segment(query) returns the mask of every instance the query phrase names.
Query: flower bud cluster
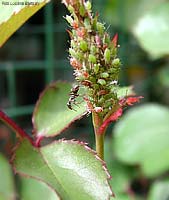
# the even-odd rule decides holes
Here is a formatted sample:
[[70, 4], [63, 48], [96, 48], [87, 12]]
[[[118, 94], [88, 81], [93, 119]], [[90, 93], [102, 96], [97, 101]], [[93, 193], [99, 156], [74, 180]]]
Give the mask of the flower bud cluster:
[[117, 56], [117, 34], [112, 40], [106, 30], [104, 24], [98, 21], [98, 13], [94, 16], [92, 13], [92, 6], [90, 1], [80, 0], [63, 0], [63, 2], [69, 10], [70, 14], [65, 17], [67, 21], [71, 27], [71, 31], [68, 31], [71, 39], [69, 51], [70, 57], [70, 63], [74, 70], [75, 78], [79, 85], [79, 86], [84, 87], [86, 92], [84, 100], [86, 99], [89, 111], [98, 113], [103, 117], [116, 105], [118, 104], [119, 100], [117, 96], [118, 82], [119, 75], [120, 69], [120, 60]]

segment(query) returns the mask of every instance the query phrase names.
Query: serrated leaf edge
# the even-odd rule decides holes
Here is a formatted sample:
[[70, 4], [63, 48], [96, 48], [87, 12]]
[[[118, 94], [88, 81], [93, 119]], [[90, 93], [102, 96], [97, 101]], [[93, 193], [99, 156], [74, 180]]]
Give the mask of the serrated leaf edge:
[[[11, 16], [18, 15], [23, 9], [35, 6], [37, 6], [37, 5], [36, 5], [26, 5], [21, 8], [22, 9], [17, 10], [17, 9], [12, 12], [10, 16], [8, 16], [8, 18], [1, 23], [0, 22], [0, 26], [3, 24], [8, 22], [8, 20], [9, 20], [13, 17]], [[51, 0], [44, 0], [40, 2], [38, 2], [39, 4], [38, 5], [41, 4], [46, 3], [47, 3]], [[20, 5], [15, 5], [18, 6]]]
[[[97, 155], [96, 151], [95, 151], [88, 146], [86, 145], [89, 143], [87, 143], [73, 139], [71, 140], [60, 139], [55, 141], [45, 146], [46, 147], [50, 145], [52, 145], [56, 143], [67, 143], [79, 145], [83, 147], [84, 147], [84, 149], [90, 153], [101, 163], [103, 171], [105, 172], [107, 177], [107, 181], [109, 188], [111, 192], [111, 193], [108, 200], [112, 199], [111, 198], [111, 197], [115, 197], [115, 194], [114, 194], [110, 185], [109, 180], [112, 178], [108, 171], [108, 169], [106, 165], [105, 161], [104, 161]], [[14, 166], [14, 161], [16, 157], [16, 151], [19, 147], [22, 142], [21, 141], [17, 143], [13, 150], [13, 154], [11, 159], [10, 162], [12, 164], [12, 168], [13, 168], [15, 175], [16, 173], [18, 174], [25, 177], [30, 178], [28, 177], [32, 178], [36, 179], [36, 180], [44, 182], [46, 184], [55, 191], [59, 198], [61, 198], [60, 197], [56, 190], [49, 184], [43, 180], [39, 178], [25, 174], [25, 173], [17, 171], [15, 165]], [[35, 149], [41, 154], [44, 161], [47, 165], [48, 167], [48, 165], [41, 152], [40, 149], [44, 147], [38, 148], [33, 146], [34, 150]]]
[[54, 141], [51, 143], [45, 146], [45, 147], [58, 143], [66, 143], [79, 145], [83, 147], [84, 147], [85, 150], [91, 154], [101, 163], [103, 171], [106, 173], [107, 179], [108, 184], [111, 192], [112, 194], [110, 195], [108, 200], [110, 200], [111, 197], [115, 197], [115, 195], [112, 190], [110, 185], [109, 180], [112, 178], [108, 171], [108, 169], [106, 165], [105, 161], [102, 160], [97, 154], [97, 152], [92, 149], [88, 146], [88, 143], [82, 141], [74, 140], [76, 139], [69, 140], [65, 140], [64, 138], [62, 139], [61, 139]]
[[[14, 11], [9, 18], [1, 23], [0, 22], [0, 26], [2, 26], [8, 23], [8, 21], [10, 21], [12, 17], [15, 17], [13, 16], [17, 15], [25, 9], [28, 9], [26, 8], [31, 6], [32, 5], [28, 5], [19, 10], [19, 12], [16, 12]], [[7, 43], [6, 42], [11, 36], [14, 32], [16, 32], [16, 30], [17, 30], [29, 19], [32, 15], [29, 17], [16, 28], [14, 28], [14, 31], [12, 33], [12, 34], [11, 34], [7, 37], [6, 38], [1, 44], [0, 42], [0, 48], [5, 44], [3, 43]], [[43, 1], [39, 4], [44, 4], [44, 5], [41, 5], [41, 6], [37, 11], [41, 9], [41, 8], [51, 0], [45, 0]], [[35, 5], [33, 6], [37, 6], [39, 5]]]
[[[16, 151], [20, 146], [22, 142], [20, 140], [13, 149], [13, 154], [10, 160], [10, 164], [12, 165], [13, 170], [15, 174], [19, 174], [19, 175], [24, 177], [27, 178], [31, 178], [39, 181], [42, 182], [47, 185], [50, 189], [54, 191], [60, 200], [61, 200], [61, 198], [55, 189], [48, 183], [44, 181], [44, 180], [37, 177], [26, 174], [22, 172], [20, 172], [17, 170], [16, 169], [15, 164], [14, 166], [14, 161], [16, 157]], [[31, 146], [35, 149], [41, 154], [40, 150], [41, 149], [34, 146]], [[43, 159], [43, 160], [45, 163], [47, 162]]]
[[61, 200], [61, 199], [58, 193], [47, 183], [42, 180], [39, 180], [37, 178], [22, 176], [24, 177], [28, 179], [28, 178], [32, 179], [37, 180], [40, 182], [41, 182], [48, 186], [51, 191], [55, 192], [55, 193], [59, 199], [60, 200]]

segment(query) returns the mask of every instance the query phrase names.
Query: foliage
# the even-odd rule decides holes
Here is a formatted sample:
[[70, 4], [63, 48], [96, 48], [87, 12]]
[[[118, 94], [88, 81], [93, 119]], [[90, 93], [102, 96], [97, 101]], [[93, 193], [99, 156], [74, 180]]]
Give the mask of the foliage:
[[169, 29], [168, 23], [169, 15], [169, 2], [166, 2], [154, 8], [137, 22], [133, 29], [133, 32], [138, 39], [140, 43], [141, 46], [148, 52], [151, 57], [156, 59], [169, 54], [169, 46], [168, 48], [169, 38], [168, 39]]
[[127, 0], [124, 2], [116, 0], [107, 2], [105, 11], [104, 16], [110, 24], [115, 25], [126, 31], [132, 32], [137, 39], [142, 48], [148, 53], [151, 58], [156, 59], [163, 57], [169, 54], [169, 49], [168, 45], [169, 41], [168, 37], [169, 31], [168, 21], [169, 15], [169, 2], [165, 0], [142, 0], [138, 1], [132, 0]]
[[2, 154], [0, 154], [0, 181], [1, 179], [0, 184], [0, 200], [3, 200], [14, 199], [16, 195], [15, 196], [14, 182], [12, 173], [10, 165], [9, 165], [7, 160], [6, 160]]
[[36, 137], [40, 138], [46, 136], [44, 137], [49, 137], [57, 135], [68, 126], [72, 122], [84, 115], [85, 115], [86, 111], [85, 103], [82, 100], [82, 98], [78, 98], [81, 103], [78, 104], [77, 110], [70, 111], [66, 105], [68, 101], [68, 95], [72, 86], [68, 83], [58, 82], [57, 83], [53, 83], [48, 86], [43, 92], [40, 96], [39, 101], [37, 102], [33, 116], [34, 134], [36, 134]]
[[[77, 112], [70, 112], [67, 107], [60, 105], [68, 100], [68, 92], [72, 84], [56, 82], [49, 86], [40, 97], [40, 98], [34, 112], [36, 120], [38, 116], [42, 116], [45, 120], [46, 110], [49, 121], [45, 132], [38, 132], [45, 129], [39, 129], [45, 125], [41, 122], [36, 130], [34, 140], [31, 138], [1, 111], [0, 114], [1, 120], [5, 121], [8, 125], [12, 127], [20, 138], [20, 144], [18, 144], [12, 159], [13, 166], [16, 172], [23, 176], [35, 178], [51, 186], [45, 190], [52, 190], [55, 194], [51, 194], [55, 200], [56, 196], [62, 199], [76, 199], [87, 199], [109, 199], [112, 194], [108, 181], [110, 177], [104, 164], [96, 154], [83, 142], [71, 140], [61, 140], [42, 147], [40, 143], [44, 136], [47, 137], [51, 130], [50, 127], [54, 127], [52, 122], [56, 120], [55, 126], [59, 134], [63, 129], [63, 127], [66, 128], [75, 120], [84, 115], [84, 109], [79, 107], [76, 108]], [[63, 116], [57, 119], [57, 110], [61, 113], [65, 113], [68, 120], [66, 120]], [[28, 188], [23, 190], [21, 195], [27, 195]], [[43, 184], [39, 183], [38, 188], [45, 187]], [[51, 132], [51, 136], [55, 136], [56, 132]], [[77, 196], [77, 192], [82, 195]], [[66, 91], [61, 93], [60, 91]]]
[[77, 199], [81, 200], [90, 199], [109, 199], [109, 197], [112, 193], [107, 181], [107, 175], [104, 170], [103, 165], [98, 158], [94, 156], [94, 154], [86, 145], [81, 142], [61, 140], [53, 143], [44, 147], [38, 149], [34, 148], [27, 141], [23, 141], [19, 146], [16, 151], [15, 159], [13, 160], [13, 164], [16, 172], [20, 174], [30, 176], [28, 177], [33, 177], [46, 183], [56, 192], [61, 199]]
[[[64, 82], [55, 82], [46, 87], [36, 104], [32, 119], [33, 124], [32, 135], [28, 134], [3, 112], [0, 110], [0, 120], [6, 123], [16, 134], [18, 141], [15, 147], [11, 161], [14, 171], [19, 176], [13, 176], [10, 166], [4, 156], [0, 154], [0, 181], [0, 200], [14, 200], [18, 198], [28, 200], [47, 199], [52, 200], [56, 199], [99, 200], [104, 200], [114, 199], [114, 192], [117, 200], [163, 200], [169, 199], [168, 179], [163, 178], [168, 175], [169, 161], [168, 144], [169, 146], [168, 131], [169, 111], [167, 107], [156, 104], [146, 104], [132, 109], [126, 112], [120, 121], [116, 123], [112, 134], [105, 138], [105, 163], [103, 159], [104, 134], [110, 123], [117, 120], [124, 113], [124, 108], [138, 102], [141, 97], [136, 97], [132, 87], [125, 87], [121, 88], [118, 84], [118, 79], [120, 68], [120, 60], [117, 53], [118, 47], [117, 34], [111, 39], [104, 24], [100, 22], [97, 14], [93, 15], [91, 2], [62, 0], [72, 14], [66, 18], [72, 28], [69, 32], [71, 38], [70, 57], [70, 63], [74, 70], [77, 85], [71, 89], [71, 84]], [[168, 27], [163, 31], [163, 25], [168, 17], [168, 3], [163, 0], [148, 1], [142, 0], [138, 2], [131, 0], [124, 1], [126, 8], [124, 14], [128, 25], [127, 29], [133, 32], [138, 39], [142, 47], [154, 58], [158, 58], [168, 54], [168, 49], [166, 37], [168, 31]], [[41, 0], [38, 6], [14, 6], [7, 10], [5, 6], [0, 15], [0, 45], [32, 15], [48, 2]], [[75, 121], [87, 114], [93, 113], [93, 124], [95, 129], [97, 154], [85, 143], [80, 141], [60, 139], [55, 138], [71, 125]], [[116, 13], [119, 1], [108, 1], [106, 13]], [[159, 75], [158, 81], [168, 88], [167, 74], [168, 70], [164, 69]], [[140, 28], [140, 23], [146, 24], [148, 16], [153, 25], [159, 23], [157, 30], [153, 26], [143, 26], [145, 33]], [[114, 16], [112, 22], [117, 25], [121, 23], [121, 19]], [[80, 92], [74, 89], [80, 87]], [[113, 177], [110, 181], [110, 173]]]
[[20, 194], [20, 198], [26, 200], [31, 200], [29, 199], [35, 200], [40, 198], [42, 200], [47, 200], [45, 199], [52, 200], [58, 200], [60, 199], [52, 188], [46, 184], [41, 181], [35, 180], [37, 179], [22, 177], [20, 181], [21, 189]]
[[[1, 12], [0, 21], [0, 48], [12, 34], [27, 20], [35, 13], [45, 5], [49, 0], [36, 0], [36, 5], [34, 5], [34, 2], [30, 0], [24, 1], [19, 1], [12, 0], [8, 1], [1, 1], [0, 14]], [[33, 2], [33, 6], [32, 4]]]
[[148, 197], [148, 200], [159, 200], [157, 199], [163, 200], [167, 200], [169, 196], [169, 182], [168, 180], [165, 180], [161, 181], [157, 181], [153, 184]]
[[169, 120], [169, 109], [162, 106], [153, 104], [148, 104], [150, 105], [145, 105], [137, 107], [137, 109], [131, 109], [116, 126], [114, 138], [115, 152], [116, 155], [120, 160], [129, 164], [139, 164], [144, 174], [149, 177], [154, 177], [168, 170], [169, 166], [169, 154], [168, 150], [169, 140], [168, 134], [169, 126], [168, 122]]

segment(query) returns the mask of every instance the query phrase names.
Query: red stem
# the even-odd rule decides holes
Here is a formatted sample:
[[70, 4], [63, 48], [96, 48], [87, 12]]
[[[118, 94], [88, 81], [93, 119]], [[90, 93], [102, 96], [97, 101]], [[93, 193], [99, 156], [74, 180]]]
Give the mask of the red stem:
[[40, 136], [35, 139], [35, 144], [34, 142], [35, 147], [39, 148], [41, 144], [40, 144], [44, 137], [45, 136]]
[[33, 146], [34, 144], [34, 142], [32, 138], [22, 129], [9, 117], [2, 111], [0, 109], [0, 120], [2, 121], [13, 130], [16, 134], [18, 136], [21, 138], [26, 138], [30, 141]]

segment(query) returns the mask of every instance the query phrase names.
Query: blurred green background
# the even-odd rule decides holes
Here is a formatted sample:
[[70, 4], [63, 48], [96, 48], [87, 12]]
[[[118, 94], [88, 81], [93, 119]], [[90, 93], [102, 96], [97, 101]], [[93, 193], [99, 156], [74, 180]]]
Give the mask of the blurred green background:
[[[117, 32], [119, 36], [119, 55], [122, 61], [122, 68], [120, 81], [120, 85], [133, 85], [137, 94], [144, 96], [144, 100], [142, 100], [140, 105], [127, 110], [122, 118], [115, 126], [109, 128], [106, 140], [106, 159], [108, 166], [113, 178], [111, 182], [117, 196], [118, 200], [136, 199], [161, 200], [169, 200], [169, 111], [168, 107], [169, 103], [169, 0], [142, 0], [138, 1], [132, 0], [93, 0], [93, 7], [95, 11], [98, 11], [101, 21], [105, 22], [108, 31], [113, 36]], [[69, 38], [66, 29], [69, 28], [63, 17], [67, 12], [65, 7], [58, 1], [53, 0], [30, 19], [14, 34], [0, 50], [0, 107], [10, 116], [14, 119], [25, 129], [31, 133], [31, 117], [34, 105], [36, 102], [40, 93], [49, 82], [56, 80], [60, 80], [73, 81], [72, 70], [69, 64], [68, 58]], [[70, 130], [65, 132], [64, 137], [69, 138], [79, 138], [88, 142], [92, 146], [94, 138], [92, 128], [90, 124], [91, 118], [87, 117], [71, 126]], [[9, 153], [12, 143], [10, 140], [10, 131], [2, 124], [0, 124], [0, 149]]]

